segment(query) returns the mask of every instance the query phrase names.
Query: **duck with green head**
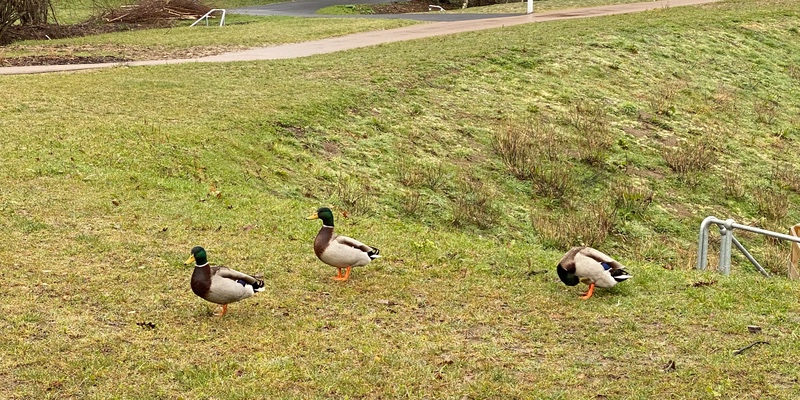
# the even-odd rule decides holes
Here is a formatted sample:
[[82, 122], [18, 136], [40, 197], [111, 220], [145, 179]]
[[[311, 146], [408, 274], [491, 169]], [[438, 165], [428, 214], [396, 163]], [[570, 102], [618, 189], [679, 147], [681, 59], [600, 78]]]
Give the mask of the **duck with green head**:
[[588, 291], [580, 298], [587, 299], [593, 296], [595, 286], [609, 288], [632, 277], [625, 271], [626, 267], [609, 256], [591, 247], [573, 247], [562, 257], [557, 266], [557, 273], [561, 281], [569, 286], [574, 286], [581, 282], [589, 285]]
[[239, 272], [223, 266], [211, 266], [207, 260], [206, 250], [202, 247], [197, 246], [191, 249], [191, 256], [185, 261], [187, 265], [194, 263], [195, 267], [191, 279], [191, 289], [198, 296], [210, 302], [221, 305], [221, 312], [213, 314], [217, 316], [223, 316], [227, 311], [227, 305], [250, 297], [256, 293], [264, 290], [265, 284], [262, 280], [250, 275]]
[[[334, 231], [334, 219], [332, 211], [326, 207], [322, 207], [306, 219], [320, 219], [323, 224], [314, 241], [314, 251], [317, 257], [323, 262], [337, 268], [337, 276], [331, 279], [342, 281], [349, 279], [352, 267], [366, 266], [374, 259], [380, 257], [378, 248], [369, 246], [349, 237], [337, 235]], [[346, 270], [343, 275], [342, 269]]]

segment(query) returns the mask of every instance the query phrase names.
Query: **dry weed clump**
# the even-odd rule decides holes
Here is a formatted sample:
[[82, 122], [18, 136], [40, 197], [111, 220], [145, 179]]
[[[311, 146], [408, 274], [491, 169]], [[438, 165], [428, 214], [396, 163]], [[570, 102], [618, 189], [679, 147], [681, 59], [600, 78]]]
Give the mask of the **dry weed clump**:
[[679, 91], [685, 84], [672, 81], [667, 81], [658, 86], [648, 99], [650, 108], [653, 113], [669, 117], [676, 113], [675, 100]]
[[517, 179], [531, 182], [534, 192], [541, 196], [562, 200], [574, 192], [575, 180], [571, 169], [566, 161], [566, 154], [565, 143], [554, 127], [545, 120], [535, 120], [523, 125], [513, 125], [498, 131], [493, 142], [494, 149], [503, 162]]
[[787, 194], [785, 191], [769, 186], [771, 187], [765, 187], [757, 188], [753, 193], [759, 213], [769, 220], [769, 221], [776, 222], [783, 220], [788, 214], [789, 204], [789, 199]]
[[405, 158], [396, 165], [395, 170], [399, 181], [405, 186], [414, 188], [425, 187], [435, 191], [444, 187], [446, 182], [450, 179], [450, 174], [442, 162], [421, 162]]
[[747, 188], [742, 179], [741, 175], [734, 173], [727, 173], [722, 176], [722, 180], [723, 190], [726, 196], [733, 199], [740, 200], [744, 199], [747, 193]]
[[790, 164], [784, 162], [783, 164], [774, 166], [772, 170], [772, 178], [773, 182], [777, 182], [780, 187], [790, 190], [796, 193], [800, 193], [800, 172]]
[[607, 112], [597, 104], [581, 101], [575, 107], [574, 112], [568, 115], [568, 122], [575, 130], [577, 134], [577, 152], [580, 160], [592, 166], [599, 166], [606, 160], [613, 145], [614, 139], [610, 127], [610, 123], [608, 119]]
[[778, 117], [779, 111], [779, 105], [777, 101], [770, 99], [759, 99], [754, 102], [753, 108], [756, 118], [756, 122], [762, 123], [768, 125], [773, 125]]
[[457, 226], [462, 227], [467, 225], [471, 225], [483, 229], [491, 229], [496, 225], [500, 217], [500, 212], [495, 206], [492, 200], [494, 196], [494, 191], [485, 185], [481, 180], [469, 177], [459, 181], [457, 195], [452, 200], [453, 204], [452, 217], [452, 223]]
[[523, 124], [513, 123], [498, 130], [492, 143], [494, 149], [504, 163], [519, 180], [530, 180], [532, 170], [543, 161], [553, 161], [562, 160], [565, 156], [564, 141], [552, 125], [545, 119], [535, 119]]
[[569, 198], [576, 190], [577, 184], [571, 168], [566, 165], [556, 165], [552, 163], [535, 166], [531, 171], [531, 175], [529, 179], [531, 181], [534, 190], [538, 195], [563, 202]]
[[644, 215], [653, 201], [655, 196], [655, 192], [645, 185], [637, 184], [630, 182], [626, 182], [616, 185], [613, 190], [614, 200], [614, 207], [617, 209], [620, 216], [627, 216], [640, 217]]
[[361, 213], [369, 208], [367, 203], [368, 199], [369, 187], [363, 183], [353, 178], [345, 177], [340, 177], [337, 182], [335, 190], [338, 199], [348, 212], [355, 214]]
[[760, 258], [756, 258], [764, 269], [771, 274], [778, 276], [783, 275], [784, 277], [787, 273], [789, 263], [790, 247], [786, 242], [781, 242], [773, 243], [767, 242], [763, 248], [763, 253]]
[[707, 171], [717, 160], [717, 155], [713, 145], [708, 139], [694, 139], [696, 140], [684, 141], [675, 147], [665, 148], [662, 154], [667, 165], [675, 172], [680, 174], [684, 174]]
[[598, 246], [604, 243], [613, 232], [619, 222], [616, 208], [606, 204], [595, 204], [582, 211], [569, 213], [562, 215], [532, 213], [531, 220], [534, 229], [544, 242], [555, 248], [563, 249], [578, 245]]

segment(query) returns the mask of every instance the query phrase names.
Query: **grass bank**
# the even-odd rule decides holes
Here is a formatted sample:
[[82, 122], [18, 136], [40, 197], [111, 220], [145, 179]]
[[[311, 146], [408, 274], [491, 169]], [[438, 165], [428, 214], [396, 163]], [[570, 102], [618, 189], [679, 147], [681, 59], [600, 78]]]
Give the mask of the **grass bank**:
[[[793, 398], [797, 382], [798, 288], [793, 281], [763, 278], [738, 256], [731, 277], [692, 271], [697, 226], [707, 214], [783, 231], [799, 220], [795, 161], [800, 95], [800, 8], [797, 0], [734, 1], [700, 7], [664, 9], [642, 14], [526, 25], [380, 46], [296, 60], [126, 68], [55, 75], [0, 77], [2, 87], [14, 87], [0, 104], [0, 261], [0, 322], [6, 333], [0, 352], [0, 398], [398, 398], [657, 398]], [[211, 307], [188, 290], [190, 270], [181, 264], [194, 244], [208, 248], [210, 261], [267, 277], [268, 291], [233, 306], [222, 320], [209, 317]], [[559, 282], [553, 267], [568, 245], [593, 244], [626, 263], [635, 278], [586, 302]], [[383, 256], [342, 284], [329, 280], [334, 272], [316, 259], [310, 246], [320, 224], [302, 219], [322, 204], [335, 206], [339, 231], [381, 248]], [[788, 248], [743, 235], [741, 239], [775, 273], [782, 273]], [[732, 352], [756, 341], [767, 341], [737, 355]], [[761, 325], [762, 334], [749, 334], [746, 325]]]

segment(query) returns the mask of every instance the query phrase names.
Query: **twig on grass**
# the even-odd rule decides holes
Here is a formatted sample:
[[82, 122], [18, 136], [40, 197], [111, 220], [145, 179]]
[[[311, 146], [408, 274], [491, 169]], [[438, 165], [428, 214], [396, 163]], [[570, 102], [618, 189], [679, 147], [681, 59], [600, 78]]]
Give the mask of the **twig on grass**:
[[765, 341], [757, 341], [755, 342], [754, 342], [749, 345], [735, 351], [734, 350], [734, 355], [736, 355], [740, 354], [756, 345], [761, 344], [770, 344], [769, 342]]

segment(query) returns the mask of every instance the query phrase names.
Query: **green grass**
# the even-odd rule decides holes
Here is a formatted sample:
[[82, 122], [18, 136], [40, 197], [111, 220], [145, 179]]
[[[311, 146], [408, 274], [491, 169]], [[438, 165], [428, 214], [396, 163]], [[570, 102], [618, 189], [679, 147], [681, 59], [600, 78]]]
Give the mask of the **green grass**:
[[[125, 68], [53, 75], [0, 77], [0, 85], [13, 88], [0, 103], [0, 261], [0, 319], [5, 335], [0, 351], [0, 398], [599, 398], [794, 398], [797, 382], [798, 289], [795, 281], [763, 278], [738, 255], [731, 276], [692, 270], [698, 225], [707, 214], [784, 231], [800, 217], [794, 206], [784, 216], [768, 213], [771, 190], [797, 204], [798, 194], [791, 181], [798, 141], [800, 93], [800, 2], [793, 0], [735, 1], [692, 8], [671, 8], [641, 14], [525, 25], [386, 45], [295, 60]], [[207, 247], [210, 261], [267, 277], [268, 290], [231, 307], [226, 318], [210, 318], [212, 307], [189, 291], [190, 268], [181, 265], [193, 244]], [[584, 302], [553, 273], [556, 260], [581, 237], [627, 264], [635, 278]], [[320, 223], [303, 219], [321, 205], [334, 205], [338, 231], [380, 248], [383, 256], [342, 284], [329, 280], [334, 271], [316, 259], [310, 246]], [[530, 150], [541, 169], [517, 178], [497, 143], [501, 135], [537, 138]], [[789, 250], [743, 234], [739, 239], [777, 274]], [[701, 149], [715, 159], [711, 165], [689, 161]], [[616, 218], [599, 218], [596, 207], [615, 208]], [[567, 182], [561, 198], [547, 176]], [[769, 341], [734, 356], [733, 351], [758, 340]], [[750, 324], [763, 327], [761, 335], [746, 332]], [[558, 235], [569, 227], [572, 243]], [[594, 234], [611, 221], [605, 237]]]

